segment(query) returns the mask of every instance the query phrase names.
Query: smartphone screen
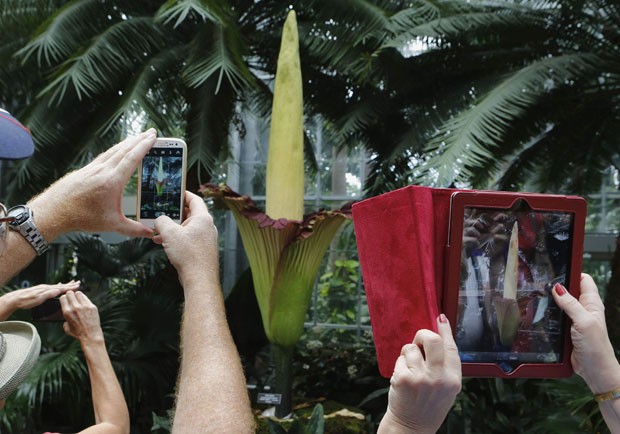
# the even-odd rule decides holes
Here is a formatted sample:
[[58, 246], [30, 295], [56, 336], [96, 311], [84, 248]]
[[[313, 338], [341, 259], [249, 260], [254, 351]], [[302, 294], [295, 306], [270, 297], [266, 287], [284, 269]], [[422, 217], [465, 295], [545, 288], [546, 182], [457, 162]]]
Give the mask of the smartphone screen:
[[180, 223], [182, 219], [185, 185], [186, 147], [185, 142], [180, 139], [164, 139], [159, 139], [143, 160], [140, 169], [139, 191], [138, 198], [138, 219], [151, 228], [156, 218], [162, 215], [166, 215], [176, 222]]

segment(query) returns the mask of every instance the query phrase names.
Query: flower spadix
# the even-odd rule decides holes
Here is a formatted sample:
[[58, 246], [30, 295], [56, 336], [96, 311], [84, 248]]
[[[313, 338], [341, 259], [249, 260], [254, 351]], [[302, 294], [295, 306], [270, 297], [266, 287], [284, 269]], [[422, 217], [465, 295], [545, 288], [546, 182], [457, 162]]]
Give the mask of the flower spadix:
[[270, 130], [266, 180], [266, 214], [275, 219], [283, 218], [291, 220], [301, 220], [303, 216], [304, 174], [303, 147], [303, 104], [302, 79], [299, 52], [297, 23], [295, 12], [291, 10], [287, 16], [283, 30], [275, 80]]

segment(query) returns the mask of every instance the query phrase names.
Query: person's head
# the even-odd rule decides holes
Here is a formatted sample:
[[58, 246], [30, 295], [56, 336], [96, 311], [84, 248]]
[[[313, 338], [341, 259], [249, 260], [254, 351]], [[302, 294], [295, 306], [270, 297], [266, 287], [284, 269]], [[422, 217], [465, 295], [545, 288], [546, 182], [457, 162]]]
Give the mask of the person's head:
[[[2, 408], [6, 399], [25, 379], [36, 363], [40, 350], [40, 338], [34, 326], [26, 322], [14, 321], [0, 322], [0, 408]], [[34, 152], [34, 144], [29, 130], [6, 111], [0, 108], [0, 160], [16, 160], [29, 157]], [[8, 223], [13, 219], [7, 216], [6, 206], [0, 202], [0, 256], [4, 254], [6, 249], [6, 239], [9, 228]]]
[[[34, 151], [34, 144], [29, 129], [24, 126], [7, 111], [0, 108], [0, 160], [19, 160], [31, 156]], [[3, 254], [6, 248], [6, 237], [8, 229], [8, 223], [11, 219], [7, 217], [7, 210], [4, 204], [0, 202], [0, 255]]]

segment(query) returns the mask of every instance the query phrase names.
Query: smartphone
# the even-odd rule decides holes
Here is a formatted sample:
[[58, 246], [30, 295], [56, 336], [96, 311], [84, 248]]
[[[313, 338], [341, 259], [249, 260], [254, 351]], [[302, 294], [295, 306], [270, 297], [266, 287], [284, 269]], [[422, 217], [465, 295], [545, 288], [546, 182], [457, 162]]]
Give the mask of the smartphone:
[[60, 297], [56, 297], [47, 300], [38, 306], [31, 309], [31, 315], [33, 320], [44, 321], [64, 321], [64, 319], [60, 302]]
[[180, 138], [158, 138], [154, 145], [142, 161], [139, 168], [137, 218], [148, 227], [153, 228], [155, 219], [162, 215], [166, 215], [176, 222], [181, 223], [183, 217], [184, 195], [186, 184], [187, 144]]

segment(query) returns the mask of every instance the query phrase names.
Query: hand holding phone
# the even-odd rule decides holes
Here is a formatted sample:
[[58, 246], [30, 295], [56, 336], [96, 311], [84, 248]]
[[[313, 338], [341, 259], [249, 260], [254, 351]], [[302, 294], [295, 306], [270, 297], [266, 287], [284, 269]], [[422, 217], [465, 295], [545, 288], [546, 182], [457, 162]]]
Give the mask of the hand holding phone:
[[138, 193], [138, 207], [137, 214], [138, 220], [147, 226], [153, 229], [155, 218], [165, 214], [177, 223], [181, 223], [183, 216], [184, 196], [186, 185], [187, 144], [181, 139], [177, 138], [158, 138], [152, 148], [144, 158], [139, 168]]

